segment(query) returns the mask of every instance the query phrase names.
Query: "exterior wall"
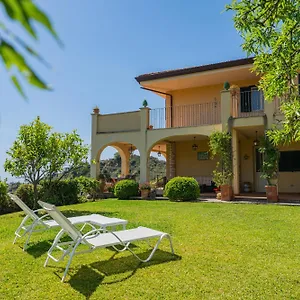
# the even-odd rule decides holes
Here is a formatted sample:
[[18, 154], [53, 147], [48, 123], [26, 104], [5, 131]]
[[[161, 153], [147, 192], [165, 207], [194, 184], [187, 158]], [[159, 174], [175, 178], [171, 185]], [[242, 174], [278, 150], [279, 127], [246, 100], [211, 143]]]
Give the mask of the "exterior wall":
[[106, 132], [128, 131], [131, 131], [140, 130], [141, 119], [140, 116], [140, 110], [135, 112], [120, 113], [114, 114], [102, 115], [98, 115], [97, 126], [97, 132], [105, 133]]
[[212, 173], [216, 165], [217, 159], [201, 160], [197, 160], [197, 152], [202, 151], [209, 151], [208, 144], [207, 140], [196, 141], [198, 147], [197, 151], [192, 151], [192, 146], [194, 142], [193, 140], [190, 141], [176, 142], [176, 176], [190, 176], [194, 177], [201, 176], [212, 177]]

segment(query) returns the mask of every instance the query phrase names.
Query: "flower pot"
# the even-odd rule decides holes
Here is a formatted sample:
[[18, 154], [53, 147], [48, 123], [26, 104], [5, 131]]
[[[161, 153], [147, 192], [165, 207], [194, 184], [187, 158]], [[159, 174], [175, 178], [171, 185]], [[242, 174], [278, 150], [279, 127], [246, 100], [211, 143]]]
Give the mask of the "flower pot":
[[276, 185], [272, 186], [265, 186], [266, 192], [267, 201], [272, 202], [277, 202], [278, 200], [278, 190]]
[[149, 125], [148, 129], [151, 130], [153, 129], [153, 125]]
[[232, 186], [230, 185], [222, 185], [221, 188], [221, 200], [224, 201], [228, 201], [232, 200], [233, 196]]
[[142, 189], [144, 190], [141, 190], [141, 198], [143, 199], [147, 199], [149, 196], [150, 190], [146, 189]]

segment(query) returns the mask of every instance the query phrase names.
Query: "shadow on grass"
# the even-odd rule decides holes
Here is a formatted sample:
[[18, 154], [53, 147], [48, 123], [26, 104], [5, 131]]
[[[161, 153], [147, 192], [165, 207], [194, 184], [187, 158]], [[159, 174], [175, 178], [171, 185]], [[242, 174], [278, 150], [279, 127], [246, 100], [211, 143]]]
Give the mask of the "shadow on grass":
[[37, 243], [33, 243], [27, 248], [26, 252], [34, 257], [34, 258], [38, 258], [44, 254], [48, 251], [52, 244], [52, 240], [46, 240]]
[[[96, 290], [99, 285], [108, 285], [122, 282], [134, 276], [138, 269], [142, 269], [147, 267], [172, 261], [176, 261], [181, 259], [180, 256], [161, 250], [157, 250], [152, 260], [146, 263], [139, 262], [135, 257], [131, 255], [119, 258], [115, 258], [117, 252], [112, 255], [110, 259], [93, 263], [89, 265], [81, 266], [79, 270], [72, 276], [68, 282], [72, 288], [73, 288], [89, 299]], [[151, 250], [138, 254], [142, 259], [146, 259], [151, 252]], [[71, 273], [75, 269], [70, 269]], [[108, 280], [110, 276], [112, 280]], [[60, 268], [63, 273], [64, 270]]]
[[118, 213], [116, 212], [112, 212], [94, 211], [86, 211], [74, 210], [68, 209], [70, 210], [63, 210], [62, 212], [65, 216], [69, 218], [69, 217], [73, 217], [86, 215], [95, 214], [99, 214], [108, 217], [113, 217]]

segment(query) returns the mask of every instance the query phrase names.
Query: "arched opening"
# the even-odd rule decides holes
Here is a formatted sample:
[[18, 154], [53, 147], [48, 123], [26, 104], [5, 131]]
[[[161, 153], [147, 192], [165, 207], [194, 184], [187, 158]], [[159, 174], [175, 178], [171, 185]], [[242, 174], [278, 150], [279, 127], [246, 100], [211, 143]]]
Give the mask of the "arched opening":
[[109, 180], [116, 181], [120, 179], [129, 178], [137, 180], [139, 179], [139, 152], [135, 146], [131, 144], [122, 142], [117, 142], [104, 146], [99, 150], [96, 161], [97, 161], [97, 168], [96, 170], [97, 178], [103, 178]]
[[199, 184], [202, 192], [212, 192], [215, 187], [212, 181], [212, 174], [216, 164], [216, 159], [211, 159], [208, 144], [209, 141], [208, 136], [197, 134], [190, 134], [192, 135], [173, 136], [167, 137], [162, 140], [158, 141], [149, 149], [149, 153], [154, 152], [158, 153], [159, 150], [166, 158], [165, 169], [166, 167], [166, 182], [172, 178], [178, 176], [194, 177]]

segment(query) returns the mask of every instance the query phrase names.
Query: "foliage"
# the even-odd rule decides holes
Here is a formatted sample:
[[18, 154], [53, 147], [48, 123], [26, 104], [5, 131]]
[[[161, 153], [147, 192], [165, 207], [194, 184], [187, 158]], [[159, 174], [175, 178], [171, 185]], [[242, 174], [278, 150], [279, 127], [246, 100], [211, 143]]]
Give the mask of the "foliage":
[[1, 181], [0, 179], [0, 214], [5, 213], [6, 213], [18, 210], [17, 209], [13, 202], [13, 201], [10, 200], [8, 196], [8, 186], [6, 182], [7, 181]]
[[225, 83], [224, 81], [224, 88], [225, 90], [229, 90], [230, 86], [230, 84], [227, 80]]
[[59, 180], [61, 181], [56, 180], [50, 183], [47, 181], [42, 183], [40, 194], [43, 201], [54, 204], [58, 206], [60, 205], [64, 205], [75, 204], [79, 202], [80, 186], [77, 180], [71, 180], [67, 179], [69, 180]]
[[254, 71], [261, 76], [259, 83], [259, 87], [264, 93], [264, 97], [271, 102], [276, 97], [280, 97], [283, 103], [288, 102], [281, 107], [287, 121], [283, 125], [283, 129], [279, 128], [271, 133], [272, 139], [277, 145], [300, 140], [300, 136], [299, 132], [300, 124], [299, 94], [296, 80], [300, 66], [300, 0], [240, 0], [242, 1], [233, 0], [231, 4], [226, 6], [227, 10], [233, 10], [235, 13], [234, 20], [235, 26], [244, 41], [242, 48], [249, 54], [254, 54]]
[[[46, 66], [49, 66], [47, 62], [30, 46], [21, 38], [12, 32], [1, 19], [0, 26], [0, 56], [7, 70], [7, 71], [16, 70], [18, 74], [14, 73], [11, 76], [12, 82], [23, 97], [26, 98], [25, 94], [22, 88], [18, 77], [22, 76], [26, 80], [28, 84], [35, 86], [42, 89], [48, 90], [51, 88], [37, 74], [28, 63], [26, 58], [23, 52], [35, 58]], [[57, 41], [60, 45], [61, 43], [55, 30], [48, 16], [31, 0], [0, 0], [7, 18], [17, 23], [26, 30], [28, 34], [36, 40], [39, 39], [33, 23], [43, 26]]]
[[143, 183], [139, 185], [139, 190], [151, 190], [151, 187], [149, 183], [147, 182]]
[[217, 186], [226, 185], [230, 185], [232, 181], [233, 176], [232, 165], [232, 149], [231, 143], [232, 137], [228, 132], [222, 131], [215, 131], [210, 135], [209, 140], [209, 148], [213, 158], [217, 156], [219, 160], [217, 163], [216, 168], [213, 172], [213, 180]]
[[132, 180], [121, 180], [115, 185], [114, 189], [114, 193], [117, 198], [120, 199], [126, 200], [138, 195], [138, 191], [139, 185], [136, 181]]
[[[34, 189], [32, 184], [20, 184], [15, 193], [25, 204], [31, 208], [35, 207], [34, 206]], [[38, 191], [39, 189], [41, 187], [38, 187]]]
[[165, 187], [164, 196], [168, 197], [172, 201], [176, 200], [187, 201], [192, 200], [196, 200], [200, 195], [200, 190], [198, 182], [193, 178], [189, 177], [177, 177], [173, 178], [167, 183]]
[[268, 131], [267, 134], [273, 144], [277, 146], [289, 144], [293, 142], [300, 142], [300, 102], [297, 98], [295, 100], [283, 103], [280, 108], [283, 113], [285, 117], [273, 130]]
[[92, 196], [93, 199], [95, 199], [99, 193], [99, 182], [95, 179], [82, 176], [75, 178], [74, 181], [77, 182], [80, 193], [82, 196], [86, 196], [88, 195]]
[[267, 180], [268, 186], [273, 185], [272, 180], [273, 180], [277, 179], [278, 175], [278, 169], [280, 153], [277, 147], [272, 143], [267, 134], [264, 138], [262, 138], [260, 142], [259, 149], [258, 147], [259, 152], [263, 154], [263, 159], [262, 172], [261, 177]]
[[146, 99], [144, 99], [142, 105], [144, 106], [142, 107], [147, 107], [148, 105], [148, 103]]
[[[114, 157], [109, 159], [103, 160], [100, 161], [100, 168], [102, 173], [105, 174], [107, 173], [109, 176], [107, 177], [117, 178], [121, 173], [121, 158], [119, 153], [115, 153]], [[166, 162], [150, 155], [149, 162], [150, 179], [155, 180], [157, 176], [160, 177], [165, 176]], [[130, 173], [136, 176], [136, 180], [139, 180], [140, 164], [140, 156], [133, 154], [130, 158]]]
[[64, 134], [52, 132], [50, 126], [45, 123], [41, 122], [38, 116], [33, 122], [28, 125], [21, 126], [16, 140], [13, 144], [9, 151], [7, 151], [8, 157], [4, 163], [5, 170], [15, 177], [23, 177], [25, 182], [33, 184], [34, 194], [34, 207], [36, 207], [38, 194], [37, 187], [41, 180], [48, 180], [50, 185], [53, 179], [59, 180], [67, 176], [72, 172], [82, 166], [83, 161], [87, 160], [88, 152], [88, 147], [84, 145], [82, 140], [76, 131]]

